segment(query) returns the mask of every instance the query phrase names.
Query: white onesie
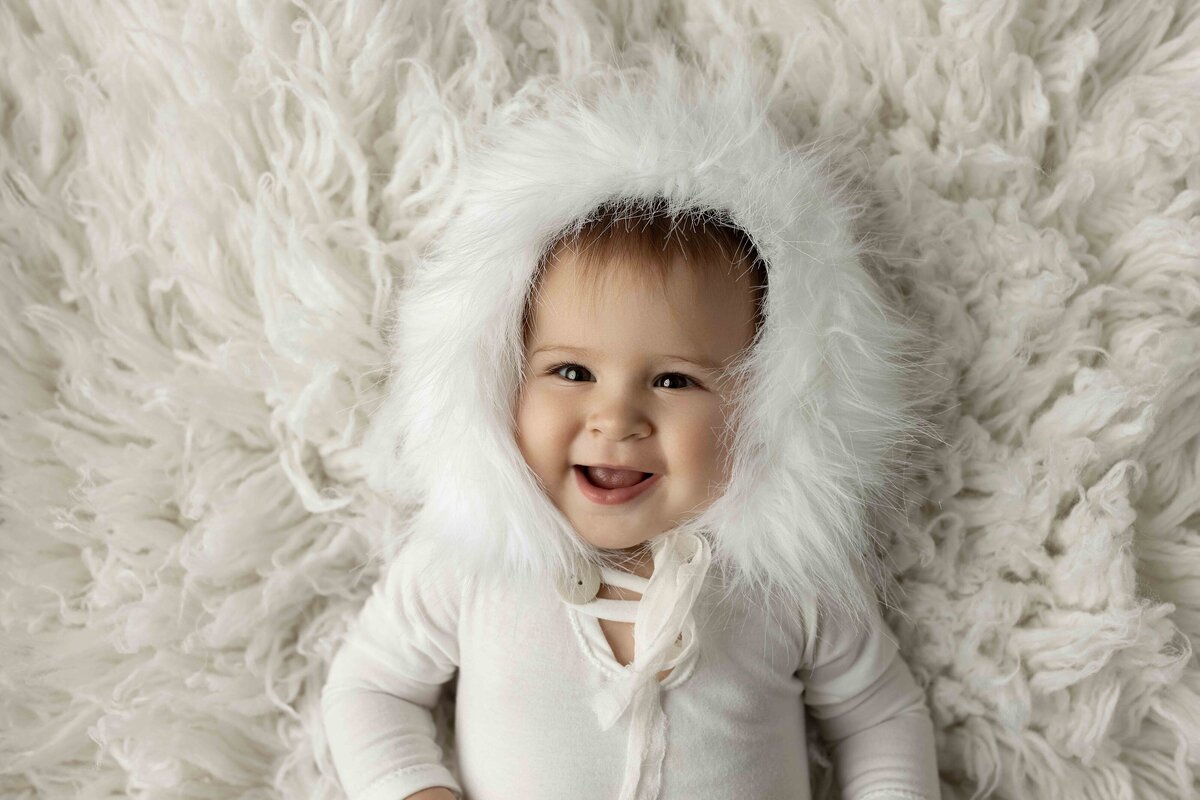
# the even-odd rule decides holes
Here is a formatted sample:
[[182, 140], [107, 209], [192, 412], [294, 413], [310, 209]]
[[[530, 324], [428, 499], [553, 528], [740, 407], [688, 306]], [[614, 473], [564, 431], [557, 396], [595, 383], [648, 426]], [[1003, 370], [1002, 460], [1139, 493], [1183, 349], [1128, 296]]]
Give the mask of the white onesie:
[[[445, 786], [470, 800], [617, 800], [636, 714], [628, 713], [602, 731], [591, 702], [627, 670], [616, 661], [595, 616], [565, 602], [552, 587], [519, 596], [495, 585], [462, 581], [428, 543], [408, 543], [377, 584], [334, 660], [323, 694], [325, 726], [338, 773], [351, 800], [400, 800], [426, 787]], [[661, 684], [660, 705], [668, 724], [659, 798], [663, 800], [806, 800], [810, 796], [803, 703], [808, 705], [827, 741], [834, 743], [837, 774], [845, 800], [939, 799], [932, 726], [923, 696], [879, 616], [868, 630], [829, 625], [820, 631], [812, 657], [802, 654], [804, 637], [794, 621], [742, 604], [718, 607], [716, 586], [708, 575], [693, 610], [696, 644]], [[457, 668], [458, 674], [455, 728], [457, 764], [444, 763], [430, 710]], [[608, 601], [601, 605], [636, 607], [640, 601]]]

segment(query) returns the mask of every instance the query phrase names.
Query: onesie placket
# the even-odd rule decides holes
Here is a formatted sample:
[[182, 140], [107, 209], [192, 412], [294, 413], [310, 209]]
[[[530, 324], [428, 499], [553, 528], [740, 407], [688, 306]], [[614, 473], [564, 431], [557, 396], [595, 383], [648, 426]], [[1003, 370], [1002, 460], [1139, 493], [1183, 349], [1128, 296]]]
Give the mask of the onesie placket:
[[[618, 800], [651, 800], [658, 797], [665, 754], [667, 721], [661, 703], [662, 688], [656, 676], [661, 671], [674, 668], [688, 658], [697, 646], [693, 609], [711, 560], [710, 546], [701, 535], [676, 533], [669, 535], [655, 554], [655, 569], [650, 579], [605, 567], [580, 577], [574, 576], [560, 590], [563, 599], [579, 611], [600, 618], [634, 623], [634, 659], [619, 670], [619, 675], [602, 688], [592, 703], [602, 730], [609, 730], [626, 712], [632, 715], [626, 750], [626, 765]], [[601, 575], [608, 584], [641, 592], [641, 599], [634, 601], [595, 597]]]

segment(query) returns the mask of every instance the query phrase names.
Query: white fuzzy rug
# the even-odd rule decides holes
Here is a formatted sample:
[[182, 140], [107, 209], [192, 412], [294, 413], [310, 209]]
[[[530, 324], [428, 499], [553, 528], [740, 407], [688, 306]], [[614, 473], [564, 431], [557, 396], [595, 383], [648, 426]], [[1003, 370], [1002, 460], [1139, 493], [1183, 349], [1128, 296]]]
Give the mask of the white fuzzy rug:
[[941, 426], [948, 444], [918, 488], [927, 499], [894, 537], [903, 614], [890, 619], [934, 712], [945, 797], [1174, 800], [1196, 796], [1200, 759], [1200, 501], [1200, 5], [1190, 0], [888, 2], [652, 2], [281, 2], [5, 2], [0, 5], [0, 796], [7, 798], [339, 798], [319, 720], [319, 691], [331, 655], [401, 529], [403, 510], [368, 486], [361, 439], [385, 382], [381, 321], [397, 277], [441, 227], [455, 197], [447, 171], [488, 111], [533, 76], [571, 71], [667, 28], [689, 49], [748, 47], [777, 78], [775, 99], [805, 138], [849, 138], [856, 172], [878, 193], [912, 250], [907, 293], [931, 316], [951, 381]]

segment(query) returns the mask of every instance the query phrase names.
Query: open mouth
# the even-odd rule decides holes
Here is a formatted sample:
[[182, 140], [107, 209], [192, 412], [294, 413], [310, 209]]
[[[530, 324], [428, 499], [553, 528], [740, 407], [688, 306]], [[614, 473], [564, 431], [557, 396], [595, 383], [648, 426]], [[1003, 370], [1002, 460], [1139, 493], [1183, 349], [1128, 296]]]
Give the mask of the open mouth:
[[662, 478], [662, 474], [641, 472], [626, 476], [614, 475], [612, 470], [606, 470], [614, 485], [610, 487], [599, 485], [593, 478], [590, 467], [586, 465], [573, 465], [573, 470], [576, 474], [576, 482], [581, 493], [591, 502], [601, 505], [615, 505], [627, 502], [643, 495], [655, 486]]
[[[598, 488], [608, 490], [614, 490], [623, 486], [606, 486], [599, 483], [594, 479], [591, 466], [586, 465], [575, 465], [575, 469], [581, 471], [590, 484]], [[624, 487], [635, 485], [652, 477], [656, 473], [642, 472], [637, 480], [630, 482], [623, 482]]]

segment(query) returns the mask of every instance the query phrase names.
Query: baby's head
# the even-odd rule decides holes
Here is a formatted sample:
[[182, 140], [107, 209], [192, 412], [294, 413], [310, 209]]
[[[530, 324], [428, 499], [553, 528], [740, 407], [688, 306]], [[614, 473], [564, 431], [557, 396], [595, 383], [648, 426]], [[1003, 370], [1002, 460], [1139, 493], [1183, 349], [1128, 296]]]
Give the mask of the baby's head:
[[[731, 415], [741, 383], [727, 373], [749, 350], [760, 325], [767, 273], [753, 245], [741, 230], [701, 216], [672, 217], [654, 205], [638, 207], [645, 213], [631, 220], [627, 205], [603, 207], [576, 232], [572, 231], [549, 248], [535, 280], [524, 321], [524, 370], [516, 414], [516, 439], [522, 455], [548, 495], [586, 542], [605, 550], [630, 550], [702, 512], [722, 493], [730, 477]], [[621, 501], [622, 491], [592, 487], [592, 480], [623, 482], [620, 475], [604, 475], [586, 467], [605, 463], [652, 474], [633, 498]]]

